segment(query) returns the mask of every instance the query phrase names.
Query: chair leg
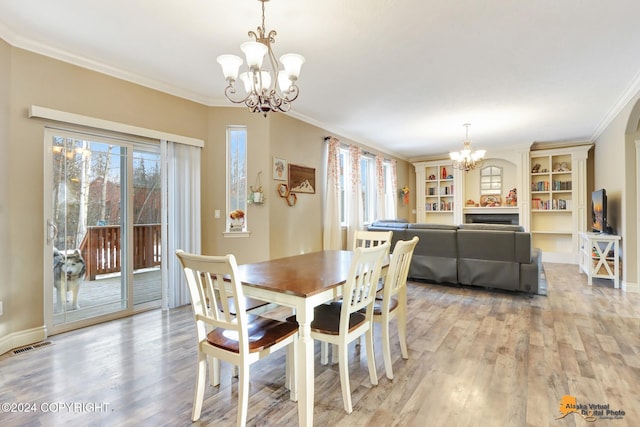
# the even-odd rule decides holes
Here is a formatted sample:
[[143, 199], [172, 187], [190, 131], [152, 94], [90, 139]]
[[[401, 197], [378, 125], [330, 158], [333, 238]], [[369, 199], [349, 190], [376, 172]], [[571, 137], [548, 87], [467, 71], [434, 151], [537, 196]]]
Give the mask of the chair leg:
[[328, 363], [328, 343], [324, 341], [322, 341], [320, 345], [321, 347], [321, 365], [327, 365]]
[[338, 363], [338, 345], [334, 344], [332, 344], [332, 354], [331, 358], [332, 364]]
[[338, 346], [339, 352], [339, 369], [340, 373], [341, 387], [343, 398], [344, 409], [348, 414], [352, 414], [352, 406], [350, 388], [349, 380], [348, 363], [348, 349], [346, 343], [342, 345]]
[[195, 387], [193, 404], [192, 415], [192, 421], [196, 421], [200, 418], [203, 402], [204, 393], [206, 377], [207, 361], [205, 355], [199, 352], [198, 353], [197, 370], [196, 383]]
[[389, 321], [389, 319], [383, 317], [381, 324], [382, 334], [382, 338], [383, 356], [386, 375], [388, 379], [393, 380], [393, 373], [391, 357], [390, 346]]
[[297, 402], [298, 399], [297, 394], [297, 382], [298, 378], [297, 355], [297, 344], [295, 341], [287, 346], [286, 355], [286, 386], [290, 391], [290, 400]]
[[407, 329], [406, 325], [407, 321], [406, 309], [401, 307], [398, 312], [397, 321], [398, 333], [400, 341], [401, 352], [403, 359], [408, 359], [407, 334]]
[[214, 357], [208, 356], [207, 355], [207, 359], [209, 367], [209, 375], [210, 385], [214, 387], [220, 385], [220, 360]]
[[250, 369], [249, 364], [244, 360], [242, 366], [239, 367], [238, 396], [238, 404], [237, 427], [243, 427], [246, 425], [247, 417], [248, 406], [249, 386], [249, 379]]
[[378, 381], [375, 363], [373, 343], [373, 332], [371, 326], [366, 333], [366, 340], [367, 359], [369, 370], [370, 376], [370, 380], [372, 385], [377, 385]]

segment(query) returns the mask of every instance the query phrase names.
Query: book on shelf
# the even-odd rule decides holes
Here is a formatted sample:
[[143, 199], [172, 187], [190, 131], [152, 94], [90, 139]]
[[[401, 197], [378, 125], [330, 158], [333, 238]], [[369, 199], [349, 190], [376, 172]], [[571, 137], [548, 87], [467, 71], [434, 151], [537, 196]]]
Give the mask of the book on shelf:
[[571, 190], [572, 182], [570, 181], [554, 181], [556, 180], [552, 181], [552, 190], [555, 191], [566, 191]]
[[538, 182], [532, 182], [531, 185], [531, 191], [549, 191], [549, 182], [547, 181], [540, 181]]

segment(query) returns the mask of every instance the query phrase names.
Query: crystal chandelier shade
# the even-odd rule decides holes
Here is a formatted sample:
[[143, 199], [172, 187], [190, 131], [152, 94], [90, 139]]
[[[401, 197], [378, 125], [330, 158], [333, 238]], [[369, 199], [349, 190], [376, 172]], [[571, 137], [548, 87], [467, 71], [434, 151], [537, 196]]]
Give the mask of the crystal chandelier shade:
[[[248, 71], [239, 74], [240, 68], [244, 62], [239, 56], [226, 54], [218, 56], [217, 61], [221, 66], [227, 85], [225, 89], [225, 96], [233, 103], [244, 103], [253, 112], [262, 113], [266, 116], [269, 111], [289, 111], [292, 102], [298, 97], [299, 91], [297, 83], [305, 58], [301, 55], [293, 53], [283, 54], [278, 62], [270, 44], [275, 43], [276, 30], [272, 30], [267, 33], [265, 27], [265, 2], [270, 0], [259, 0], [262, 4], [262, 25], [258, 27], [256, 31], [249, 31], [249, 36], [255, 39], [241, 44], [240, 48], [245, 56]], [[242, 81], [246, 96], [237, 94], [235, 84], [238, 78]], [[267, 66], [263, 67], [265, 55], [268, 57]]]
[[466, 129], [466, 135], [463, 148], [461, 151], [451, 152], [449, 153], [450, 157], [453, 162], [453, 167], [462, 170], [466, 172], [482, 165], [486, 150], [480, 150], [472, 151], [471, 146], [471, 141], [468, 136], [468, 129], [470, 125], [469, 123], [463, 125]]

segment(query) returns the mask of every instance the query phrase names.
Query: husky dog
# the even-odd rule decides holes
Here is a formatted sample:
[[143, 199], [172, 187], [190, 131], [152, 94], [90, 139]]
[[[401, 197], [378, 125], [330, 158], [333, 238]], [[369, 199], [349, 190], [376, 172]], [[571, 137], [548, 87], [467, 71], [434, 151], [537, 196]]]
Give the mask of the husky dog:
[[53, 262], [54, 284], [57, 294], [57, 299], [55, 308], [55, 312], [62, 312], [62, 302], [67, 302], [67, 291], [71, 291], [72, 295], [72, 309], [79, 309], [78, 300], [78, 290], [85, 277], [86, 269], [86, 264], [78, 249], [69, 254], [63, 254], [55, 248], [53, 250]]

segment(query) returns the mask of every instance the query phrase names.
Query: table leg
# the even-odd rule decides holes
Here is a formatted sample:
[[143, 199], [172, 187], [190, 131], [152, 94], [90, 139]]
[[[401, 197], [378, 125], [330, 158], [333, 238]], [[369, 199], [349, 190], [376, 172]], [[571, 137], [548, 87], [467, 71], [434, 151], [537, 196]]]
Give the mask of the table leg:
[[296, 314], [299, 325], [298, 354], [298, 404], [299, 426], [313, 426], [314, 400], [314, 343], [309, 332], [311, 332], [310, 325], [313, 319], [314, 308], [310, 306], [299, 307]]

